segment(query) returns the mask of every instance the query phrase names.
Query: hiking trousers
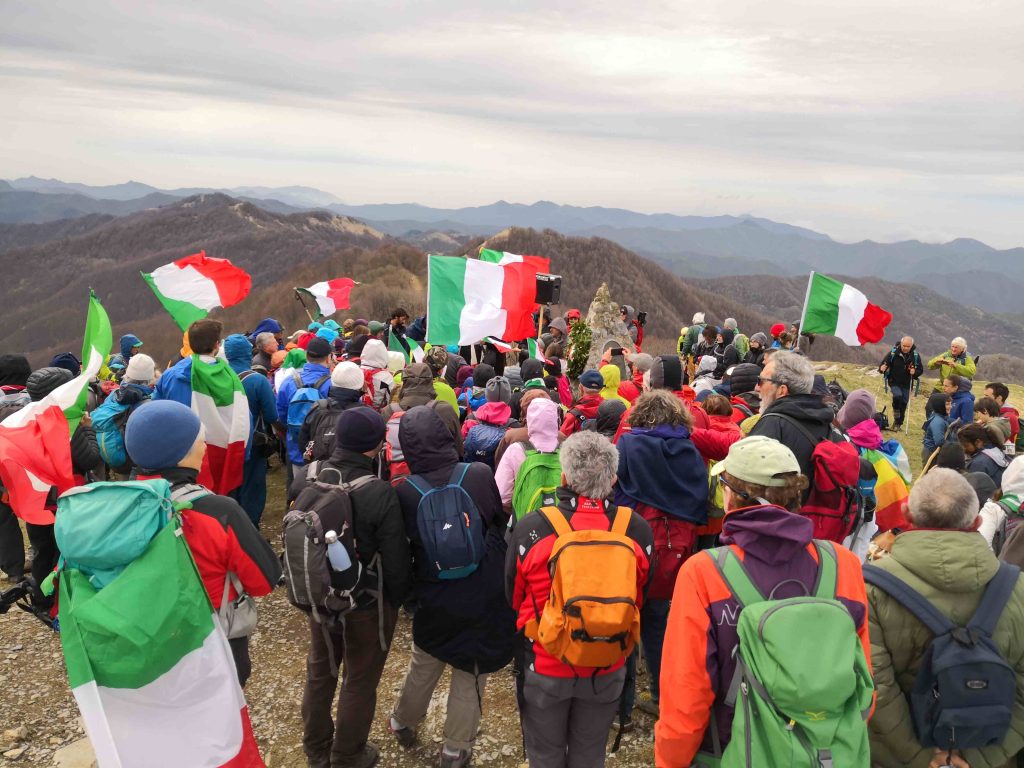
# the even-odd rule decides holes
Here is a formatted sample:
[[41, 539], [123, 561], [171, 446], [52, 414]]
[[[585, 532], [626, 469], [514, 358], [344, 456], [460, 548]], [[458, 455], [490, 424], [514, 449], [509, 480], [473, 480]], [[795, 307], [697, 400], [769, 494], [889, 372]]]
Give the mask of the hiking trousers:
[[522, 721], [527, 754], [530, 768], [600, 768], [604, 766], [608, 735], [615, 717], [627, 670], [623, 667], [613, 673], [588, 677], [552, 677], [541, 675], [530, 669], [525, 670]]
[[23, 535], [17, 518], [9, 506], [0, 501], [0, 571], [15, 579], [19, 579], [23, 576], [25, 567], [25, 551]]
[[[447, 703], [447, 712], [444, 729], [445, 746], [452, 750], [472, 750], [481, 718], [481, 704], [487, 678], [485, 674], [476, 675], [453, 667]], [[392, 717], [403, 726], [416, 729], [425, 718], [433, 693], [442, 674], [448, 665], [419, 648], [414, 642], [408, 672]]]
[[910, 397], [911, 391], [910, 387], [904, 387], [896, 385], [890, 385], [892, 397], [893, 417], [894, 415], [893, 427], [898, 428], [903, 424]]
[[253, 455], [244, 463], [242, 485], [230, 494], [238, 502], [258, 530], [266, 504], [267, 490], [267, 483], [266, 479], [268, 467], [267, 459], [254, 450]]
[[[335, 663], [340, 667], [341, 681], [336, 718], [332, 721], [331, 712], [338, 681], [331, 668], [331, 659], [323, 627], [309, 616], [310, 644], [307, 660], [307, 677], [301, 708], [304, 729], [303, 748], [310, 763], [322, 762], [328, 755], [335, 764], [358, 754], [366, 744], [375, 714], [377, 691], [388, 653], [380, 647], [378, 608], [374, 607], [356, 610], [346, 615], [344, 627], [332, 627], [327, 630]], [[383, 621], [384, 638], [390, 648], [397, 620], [398, 611], [385, 602]]]

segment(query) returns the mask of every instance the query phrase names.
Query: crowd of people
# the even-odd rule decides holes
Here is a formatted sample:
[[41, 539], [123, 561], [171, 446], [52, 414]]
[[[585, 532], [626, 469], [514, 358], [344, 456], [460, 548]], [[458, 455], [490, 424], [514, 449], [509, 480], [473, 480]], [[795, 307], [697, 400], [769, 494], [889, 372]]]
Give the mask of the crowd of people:
[[[137, 335], [126, 334], [90, 389], [91, 406], [70, 439], [76, 482], [164, 479], [187, 505], [183, 529], [214, 611], [281, 586], [310, 628], [301, 739], [310, 768], [371, 768], [381, 755], [369, 738], [381, 679], [402, 611], [411, 616], [413, 642], [407, 674], [396, 701], [384, 702], [389, 733], [404, 748], [415, 744], [441, 676], [451, 670], [438, 766], [469, 766], [493, 674], [512, 665], [526, 758], [532, 768], [590, 768], [604, 765], [610, 741], [633, 729], [635, 708], [654, 717], [656, 766], [1004, 766], [1024, 750], [1024, 585], [1016, 580], [1024, 551], [1017, 525], [1024, 500], [1024, 460], [1015, 457], [1022, 430], [1006, 384], [990, 381], [975, 400], [976, 362], [961, 337], [926, 363], [906, 336], [878, 362], [879, 380], [891, 394], [892, 422], [874, 393], [825, 381], [805, 353], [812, 339], [781, 323], [746, 336], [731, 317], [715, 327], [698, 311], [670, 354], [642, 353], [644, 314], [622, 306], [630, 345], [609, 343], [599, 363], [570, 382], [565, 364], [578, 309], [546, 320], [538, 345], [427, 345], [426, 321], [397, 306], [386, 321], [324, 320], [290, 334], [271, 317], [249, 332], [226, 335], [216, 319], [193, 322], [163, 372]], [[194, 367], [219, 365], [225, 360], [248, 401], [250, 424], [241, 483], [219, 495], [198, 484], [211, 425], [193, 407]], [[41, 588], [62, 565], [52, 526], [27, 524], [28, 557], [17, 515], [5, 496], [0, 506], [0, 568], [12, 582], [28, 577], [43, 605], [54, 602]], [[35, 371], [21, 354], [0, 355], [0, 418], [42, 398], [82, 370], [74, 355], [65, 352]], [[922, 473], [915, 479], [898, 432], [909, 429], [909, 405], [929, 370], [937, 374], [922, 428]], [[268, 468], [279, 459], [285, 468], [288, 504], [280, 531], [264, 524]], [[242, 687], [250, 676], [249, 633], [227, 632]]]

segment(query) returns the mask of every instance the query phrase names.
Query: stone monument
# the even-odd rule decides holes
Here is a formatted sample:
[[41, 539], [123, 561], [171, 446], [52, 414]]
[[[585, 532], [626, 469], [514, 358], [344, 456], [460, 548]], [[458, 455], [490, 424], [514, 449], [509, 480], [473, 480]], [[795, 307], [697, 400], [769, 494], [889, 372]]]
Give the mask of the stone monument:
[[597, 291], [588, 311], [586, 320], [592, 331], [592, 345], [587, 364], [587, 369], [598, 369], [604, 352], [611, 346], [621, 346], [628, 355], [636, 351], [628, 330], [620, 315], [620, 305], [612, 300], [606, 283], [602, 283]]

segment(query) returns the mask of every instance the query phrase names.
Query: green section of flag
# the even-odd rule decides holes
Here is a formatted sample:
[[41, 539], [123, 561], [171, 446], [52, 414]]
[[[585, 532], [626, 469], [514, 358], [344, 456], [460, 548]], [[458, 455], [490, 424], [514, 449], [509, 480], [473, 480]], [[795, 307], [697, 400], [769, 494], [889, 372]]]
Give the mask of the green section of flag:
[[[315, 295], [305, 288], [296, 288], [295, 290], [297, 295], [302, 295], [300, 300], [307, 312], [309, 312], [314, 322], [318, 321], [324, 317], [323, 313], [320, 310], [319, 304]], [[307, 305], [306, 299], [311, 303]], [[310, 310], [310, 304], [312, 305], [312, 310]]]
[[206, 318], [209, 313], [205, 310], [200, 308], [193, 304], [169, 298], [163, 295], [158, 289], [150, 274], [146, 273], [140, 273], [171, 317], [183, 333], [195, 321]]
[[461, 336], [460, 328], [461, 316], [465, 303], [465, 284], [466, 260], [460, 257], [454, 257], [430, 255], [428, 259], [428, 311], [427, 340], [430, 344], [443, 345], [459, 343]]
[[224, 359], [217, 358], [213, 364], [204, 361], [197, 355], [193, 355], [192, 361], [191, 385], [193, 393], [210, 397], [218, 408], [232, 405], [235, 400], [235, 393], [244, 391], [239, 378]]
[[151, 683], [174, 667], [185, 655], [201, 647], [206, 637], [214, 630], [212, 608], [183, 537], [172, 521], [155, 536], [144, 553], [127, 567], [113, 582], [98, 592], [78, 569], [65, 568], [60, 577], [60, 633], [70, 685], [74, 688], [92, 681], [104, 687], [135, 689]]
[[837, 328], [839, 312], [839, 302], [845, 284], [816, 272], [811, 275], [806, 299], [805, 310], [801, 325], [801, 333], [811, 333], [834, 334]]
[[505, 253], [490, 249], [481, 249], [479, 253], [479, 259], [486, 262], [499, 264], [504, 256]]
[[[406, 364], [409, 364], [410, 360], [410, 356], [398, 339], [395, 333], [388, 333], [388, 350], [400, 353], [403, 355]], [[413, 343], [409, 339], [410, 345]]]
[[108, 315], [94, 292], [90, 291], [89, 304], [85, 329], [83, 335], [83, 343], [81, 359], [84, 374], [90, 374], [83, 379], [83, 386], [74, 403], [64, 411], [72, 435], [75, 431], [82, 416], [87, 409], [89, 390], [87, 380], [98, 374], [113, 346], [112, 330]]

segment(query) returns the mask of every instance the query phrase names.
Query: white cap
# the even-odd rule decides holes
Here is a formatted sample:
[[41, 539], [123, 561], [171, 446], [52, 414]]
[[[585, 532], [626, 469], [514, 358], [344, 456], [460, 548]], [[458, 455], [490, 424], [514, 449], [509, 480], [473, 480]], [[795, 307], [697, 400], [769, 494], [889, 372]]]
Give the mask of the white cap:
[[693, 315], [692, 322], [693, 324], [697, 324], [704, 323], [705, 319], [705, 314], [702, 312], [697, 312]]
[[124, 374], [125, 378], [141, 382], [148, 383], [153, 381], [155, 377], [155, 363], [152, 357], [142, 353], [138, 353], [130, 358]]
[[338, 364], [334, 369], [331, 376], [332, 384], [340, 388], [361, 391], [364, 387], [365, 382], [362, 370], [355, 363], [346, 361]]

